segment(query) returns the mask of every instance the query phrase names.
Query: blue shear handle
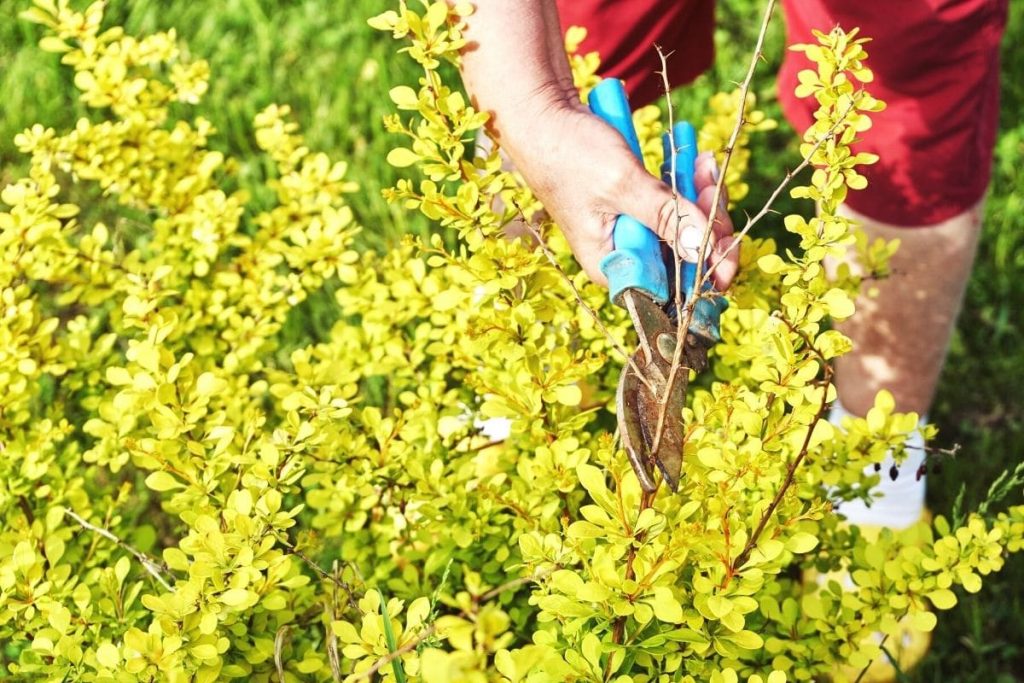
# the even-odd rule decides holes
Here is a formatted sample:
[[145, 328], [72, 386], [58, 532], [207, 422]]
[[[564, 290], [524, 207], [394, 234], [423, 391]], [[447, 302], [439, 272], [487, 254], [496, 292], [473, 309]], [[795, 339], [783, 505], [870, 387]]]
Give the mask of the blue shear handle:
[[674, 185], [679, 195], [691, 202], [696, 202], [697, 196], [694, 175], [696, 159], [698, 154], [696, 130], [688, 121], [676, 122], [673, 128], [671, 137], [667, 134], [663, 135], [663, 157], [664, 161], [661, 167], [662, 178], [668, 184], [673, 185], [673, 156], [675, 168]]
[[[697, 152], [696, 130], [688, 121], [681, 121], [673, 125], [671, 137], [667, 132], [663, 136], [663, 162], [661, 166], [662, 179], [669, 185], [674, 185], [677, 194], [695, 204], [697, 197], [694, 174]], [[692, 296], [696, 270], [696, 262], [683, 261], [680, 266], [680, 282], [683, 287], [684, 300], [688, 301]]]
[[[634, 218], [621, 214], [616, 221], [613, 233], [614, 250], [601, 261], [600, 268], [608, 280], [610, 298], [615, 304], [622, 305], [621, 296], [628, 289], [641, 290], [661, 305], [669, 299], [668, 279], [661, 254], [661, 246], [655, 233]], [[589, 95], [589, 105], [592, 112], [615, 128], [625, 139], [636, 157], [643, 160], [626, 93], [620, 80], [608, 77], [592, 89]]]

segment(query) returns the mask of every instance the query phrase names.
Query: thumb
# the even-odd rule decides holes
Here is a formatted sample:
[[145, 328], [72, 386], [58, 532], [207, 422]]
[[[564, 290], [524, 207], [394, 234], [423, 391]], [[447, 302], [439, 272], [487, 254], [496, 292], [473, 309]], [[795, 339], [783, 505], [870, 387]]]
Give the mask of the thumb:
[[680, 232], [691, 232], [702, 229], [707, 223], [707, 216], [694, 204], [680, 197], [674, 195], [668, 186], [652, 176], [638, 163], [635, 169], [629, 176], [624, 184], [627, 189], [619, 194], [619, 201], [616, 210], [629, 215], [641, 222], [657, 234], [659, 238], [671, 245], [675, 245]]

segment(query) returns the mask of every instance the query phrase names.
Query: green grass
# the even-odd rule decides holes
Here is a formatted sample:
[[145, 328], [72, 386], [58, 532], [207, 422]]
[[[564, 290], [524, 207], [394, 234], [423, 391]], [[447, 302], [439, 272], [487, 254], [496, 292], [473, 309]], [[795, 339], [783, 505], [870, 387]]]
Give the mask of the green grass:
[[[392, 143], [381, 127], [381, 117], [391, 109], [387, 91], [397, 82], [415, 81], [416, 75], [409, 72], [408, 60], [394, 58], [392, 38], [368, 27], [365, 19], [382, 10], [380, 0], [345, 0], [337, 3], [318, 0], [226, 0], [216, 3], [154, 0], [135, 2], [115, 0], [108, 4], [108, 24], [121, 23], [130, 33], [141, 34], [174, 28], [192, 57], [208, 59], [212, 73], [210, 91], [197, 109], [217, 126], [221, 134], [218, 145], [245, 160], [257, 149], [250, 129], [254, 114], [271, 103], [290, 104], [312, 148], [349, 162], [349, 176], [360, 181], [362, 191], [352, 197], [353, 208], [366, 231], [363, 240], [369, 246], [379, 247], [413, 228], [422, 229], [426, 222], [384, 202], [379, 191], [393, 183], [398, 175], [383, 160]], [[59, 129], [70, 127], [86, 110], [74, 100], [68, 69], [58, 68], [58, 58], [34, 47], [41, 28], [12, 18], [31, 3], [26, 0], [0, 0], [0, 91], [4, 103], [0, 120], [0, 181], [6, 182], [23, 165], [12, 142], [14, 135], [37, 121]], [[261, 173], [259, 168], [243, 168], [243, 176]]]
[[[381, 116], [389, 110], [388, 89], [398, 83], [415, 84], [418, 75], [405, 59], [394, 58], [391, 39], [368, 28], [364, 20], [387, 5], [379, 0], [227, 0], [214, 4], [181, 0], [111, 0], [109, 18], [136, 33], [175, 28], [193, 56], [209, 59], [213, 73], [211, 89], [200, 110], [220, 128], [222, 148], [245, 159], [255, 148], [250, 127], [253, 114], [271, 102], [291, 104], [311, 146], [350, 163], [350, 176], [363, 186], [351, 200], [359, 220], [366, 228], [361, 244], [380, 249], [411, 230], [424, 230], [425, 221], [385, 204], [379, 192], [397, 177], [383, 160], [392, 142], [380, 127]], [[993, 186], [987, 206], [984, 237], [932, 416], [941, 428], [938, 446], [961, 445], [963, 454], [930, 482], [929, 502], [934, 511], [948, 514], [962, 485], [969, 508], [976, 506], [1000, 471], [1017, 464], [1024, 449], [1024, 402], [1018, 389], [1024, 370], [1021, 322], [1016, 312], [1024, 298], [1024, 153], [1024, 125], [1016, 116], [1024, 107], [1024, 46], [1018, 38], [1024, 28], [1024, 3], [1011, 3], [1011, 21], [1004, 47], [1004, 85], [1001, 127]], [[1024, 557], [1017, 556], [975, 596], [969, 596], [941, 619], [930, 655], [910, 680], [997, 683], [1024, 679]], [[35, 122], [66, 129], [85, 111], [74, 102], [68, 73], [58, 68], [57, 58], [36, 49], [37, 27], [13, 19], [28, 1], [0, 0], [0, 185], [17, 176], [24, 166], [11, 141], [16, 132]], [[758, 0], [722, 0], [719, 10], [719, 58], [714, 70], [674, 96], [681, 116], [697, 120], [709, 94], [742, 79], [761, 13]], [[756, 142], [747, 207], [758, 207], [785, 171], [797, 163], [793, 132], [784, 125]], [[763, 106], [780, 121], [771, 74], [782, 56], [782, 24], [777, 19], [772, 29], [761, 74], [754, 87]], [[784, 212], [799, 210], [787, 199], [777, 207]], [[259, 168], [244, 171], [259, 176]]]

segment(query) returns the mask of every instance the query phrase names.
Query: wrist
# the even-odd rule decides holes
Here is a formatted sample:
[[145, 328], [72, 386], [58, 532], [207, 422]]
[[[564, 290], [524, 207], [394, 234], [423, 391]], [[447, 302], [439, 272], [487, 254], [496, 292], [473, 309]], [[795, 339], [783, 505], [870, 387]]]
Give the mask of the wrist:
[[558, 128], [561, 121], [587, 111], [580, 101], [578, 92], [572, 84], [566, 84], [553, 80], [542, 82], [519, 93], [504, 93], [499, 101], [490, 106], [485, 102], [480, 103], [491, 116], [490, 126], [497, 132], [497, 137], [504, 147], [514, 149], [532, 142]]

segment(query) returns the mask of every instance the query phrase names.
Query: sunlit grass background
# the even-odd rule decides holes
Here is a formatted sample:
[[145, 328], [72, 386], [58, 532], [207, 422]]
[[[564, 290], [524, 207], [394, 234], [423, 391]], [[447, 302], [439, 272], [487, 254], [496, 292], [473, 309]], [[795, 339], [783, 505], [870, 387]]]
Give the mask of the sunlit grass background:
[[[395, 58], [392, 40], [368, 28], [365, 19], [387, 7], [386, 0], [222, 0], [216, 3], [179, 0], [110, 0], [107, 22], [124, 24], [133, 34], [175, 28], [191, 54], [212, 63], [211, 89], [200, 109], [220, 130], [219, 146], [244, 160], [253, 158], [252, 116], [269, 103], [291, 104], [312, 148], [350, 162], [349, 176], [362, 186], [351, 202], [364, 231], [360, 239], [363, 247], [382, 250], [409, 232], [430, 230], [425, 219], [384, 203], [379, 191], [398, 177], [383, 159], [394, 142], [382, 129], [381, 116], [390, 110], [387, 91], [398, 83], [415, 84], [418, 75], [408, 59]], [[993, 186], [986, 210], [985, 234], [932, 416], [941, 429], [938, 446], [962, 445], [961, 456], [930, 481], [929, 504], [938, 513], [948, 513], [962, 485], [968, 505], [982, 500], [989, 484], [1005, 468], [1014, 466], [1024, 453], [1024, 352], [1019, 311], [1024, 302], [1024, 126], [1018, 115], [1024, 108], [1024, 3], [1014, 2], [1004, 48], [1003, 106]], [[968, 596], [941, 620], [929, 658], [905, 680], [992, 683], [1024, 682], [1024, 557], [1018, 556], [976, 596]], [[11, 143], [15, 134], [36, 121], [61, 130], [70, 127], [85, 110], [77, 103], [68, 71], [59, 68], [57, 58], [36, 48], [37, 28], [15, 18], [28, 0], [0, 0], [0, 186], [18, 175], [25, 165]], [[731, 88], [744, 74], [759, 22], [761, 3], [754, 0], [720, 0], [717, 36], [719, 55], [715, 70], [673, 96], [680, 115], [698, 121], [710, 93]], [[788, 168], [798, 164], [794, 133], [781, 118], [775, 98], [774, 72], [784, 48], [781, 16], [772, 26], [763, 67], [754, 85], [762, 105], [783, 125], [756, 140], [746, 209], [757, 209]], [[243, 166], [242, 179], [261, 177], [263, 168]], [[784, 212], [811, 210], [788, 200], [778, 208]], [[317, 323], [318, 311], [309, 310], [306, 322]]]

